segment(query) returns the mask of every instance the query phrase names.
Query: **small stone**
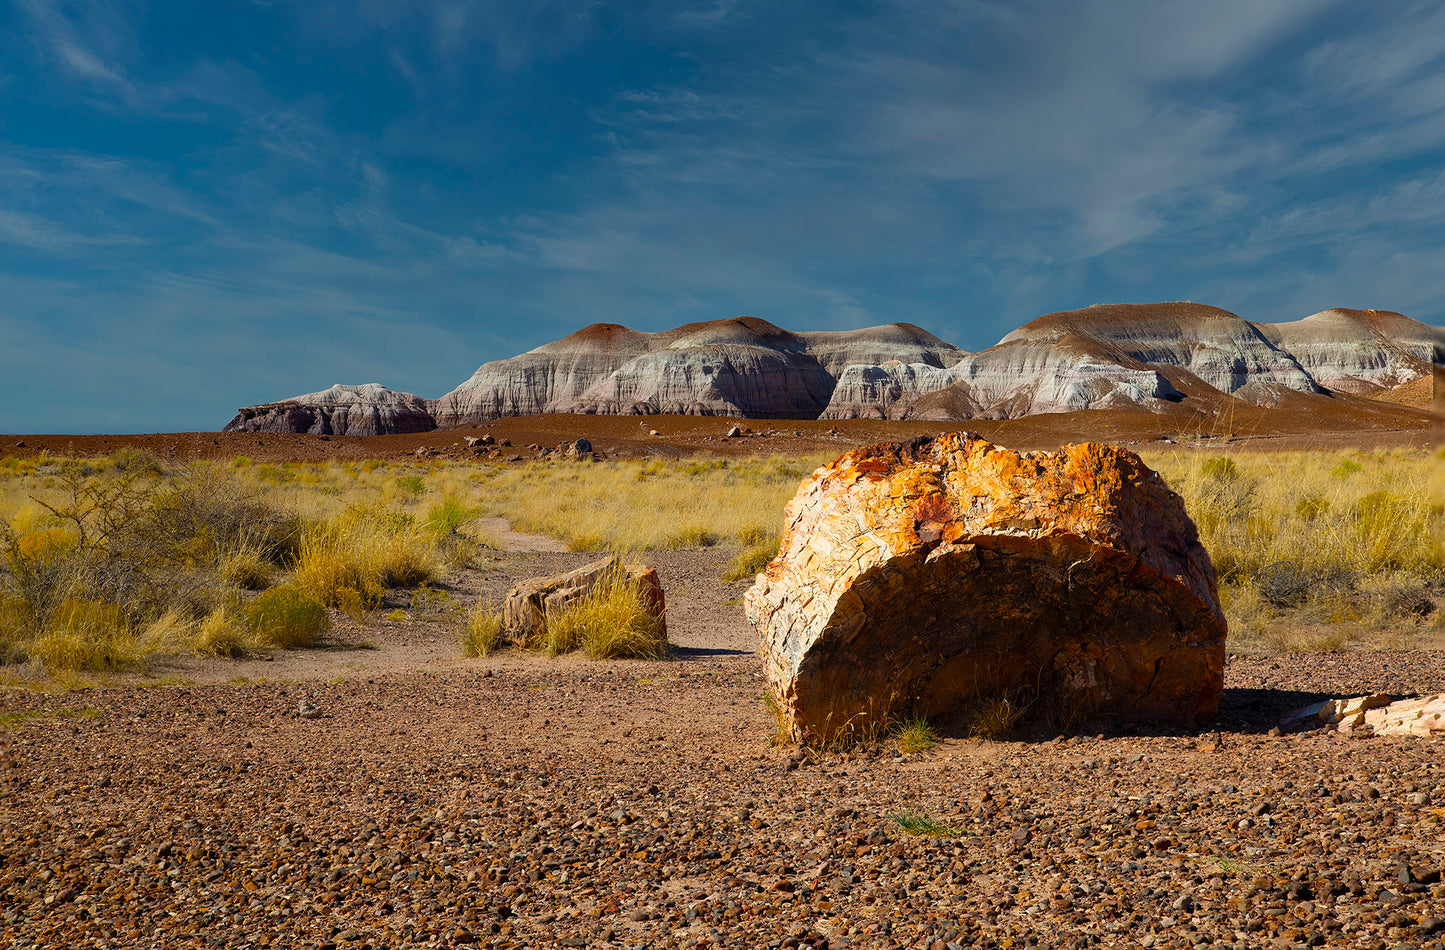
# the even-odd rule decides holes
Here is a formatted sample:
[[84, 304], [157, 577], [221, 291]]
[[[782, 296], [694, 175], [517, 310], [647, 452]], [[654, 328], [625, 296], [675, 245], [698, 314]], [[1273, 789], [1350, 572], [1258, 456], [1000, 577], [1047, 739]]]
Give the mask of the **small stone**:
[[313, 720], [321, 717], [322, 713], [322, 708], [305, 700], [301, 700], [298, 706], [298, 716], [304, 719]]

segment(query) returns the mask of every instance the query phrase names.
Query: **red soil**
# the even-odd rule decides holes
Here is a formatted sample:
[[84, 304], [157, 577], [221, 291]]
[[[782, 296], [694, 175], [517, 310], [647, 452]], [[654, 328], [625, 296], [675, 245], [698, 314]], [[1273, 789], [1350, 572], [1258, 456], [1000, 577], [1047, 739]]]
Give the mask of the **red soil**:
[[[144, 448], [165, 459], [229, 459], [242, 454], [258, 462], [409, 457], [422, 448], [443, 456], [475, 457], [462, 437], [488, 434], [513, 443], [492, 453], [495, 460], [536, 457], [531, 445], [547, 448], [582, 437], [607, 457], [837, 453], [864, 444], [963, 430], [975, 431], [992, 441], [1018, 449], [1054, 448], [1065, 443], [1088, 441], [1137, 444], [1162, 440], [1228, 443], [1254, 448], [1319, 448], [1428, 447], [1442, 443], [1441, 419], [1419, 409], [1379, 400], [1342, 396], [1331, 399], [1288, 393], [1276, 408], [1265, 409], [1226, 396], [1216, 400], [1191, 399], [1162, 415], [1136, 410], [1100, 410], [1031, 416], [1014, 420], [974, 420], [947, 422], [864, 420], [747, 420], [722, 417], [547, 415], [500, 419], [481, 425], [416, 434], [357, 437], [262, 433], [178, 433], [87, 435], [0, 435], [0, 456], [32, 457], [41, 452], [65, 456], [105, 455], [124, 447]], [[734, 425], [754, 434], [740, 438], [725, 438]]]

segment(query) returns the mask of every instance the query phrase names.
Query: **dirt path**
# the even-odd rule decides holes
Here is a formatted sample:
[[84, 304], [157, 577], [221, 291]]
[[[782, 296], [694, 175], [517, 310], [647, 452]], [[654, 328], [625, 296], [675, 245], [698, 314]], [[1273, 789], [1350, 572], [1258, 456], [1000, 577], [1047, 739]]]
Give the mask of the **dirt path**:
[[487, 537], [495, 542], [501, 551], [509, 553], [562, 552], [567, 551], [566, 545], [556, 539], [545, 536], [513, 531], [507, 519], [498, 517], [479, 519], [477, 524]]

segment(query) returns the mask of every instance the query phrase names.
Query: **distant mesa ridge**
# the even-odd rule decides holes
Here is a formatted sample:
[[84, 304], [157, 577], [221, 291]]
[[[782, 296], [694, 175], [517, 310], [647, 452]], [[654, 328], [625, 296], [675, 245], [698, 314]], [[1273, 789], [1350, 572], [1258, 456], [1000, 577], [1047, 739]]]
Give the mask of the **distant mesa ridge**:
[[425, 432], [436, 428], [428, 400], [410, 394], [393, 392], [375, 382], [356, 386], [337, 384], [323, 391], [299, 396], [277, 402], [242, 408], [222, 431], [229, 432], [247, 431], [350, 435], [366, 435]]
[[1390, 311], [1332, 309], [1289, 323], [1253, 323], [1223, 309], [1188, 302], [1103, 305], [1041, 316], [1008, 334], [996, 346], [971, 354], [907, 322], [856, 330], [792, 332], [752, 316], [694, 323], [655, 333], [601, 322], [512, 358], [483, 363], [465, 382], [435, 401], [376, 385], [344, 386], [242, 409], [224, 430], [346, 435], [407, 433], [462, 426], [506, 416], [558, 413], [631, 415], [680, 414], [776, 419], [1008, 419], [1039, 413], [1115, 408], [1162, 411], [1192, 398], [1231, 396], [1265, 407], [1303, 396], [1384, 396], [1430, 374], [1445, 349], [1445, 330]]

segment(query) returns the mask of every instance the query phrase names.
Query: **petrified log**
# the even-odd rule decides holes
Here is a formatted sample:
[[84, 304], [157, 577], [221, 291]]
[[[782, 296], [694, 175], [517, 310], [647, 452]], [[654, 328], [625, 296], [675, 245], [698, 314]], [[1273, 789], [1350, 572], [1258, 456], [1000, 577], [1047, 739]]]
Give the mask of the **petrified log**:
[[1378, 694], [1326, 701], [1297, 709], [1282, 718], [1279, 725], [1286, 730], [1320, 727], [1346, 733], [1362, 728], [1383, 736], [1398, 736], [1411, 735], [1425, 737], [1445, 735], [1445, 693], [1392, 701], [1389, 696]]
[[557, 612], [584, 596], [613, 570], [625, 570], [629, 581], [639, 587], [643, 601], [657, 619], [660, 634], [665, 636], [665, 598], [657, 571], [648, 567], [627, 568], [615, 558], [605, 558], [561, 574], [531, 578], [520, 582], [509, 589], [503, 604], [502, 625], [510, 640], [523, 644], [535, 642], [546, 635], [547, 614]]
[[1180, 499], [1133, 452], [1098, 444], [1069, 445], [1057, 452], [1016, 453], [967, 432], [855, 450], [812, 473], [788, 505], [779, 552], [746, 594], [748, 619], [759, 628], [766, 678], [796, 739], [826, 742], [849, 730], [868, 731], [901, 714], [946, 715], [983, 699], [1008, 697], [1045, 716], [1195, 723], [1213, 718], [1221, 695], [1226, 625], [1218, 603], [1216, 574]]

